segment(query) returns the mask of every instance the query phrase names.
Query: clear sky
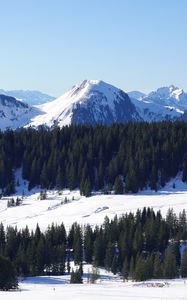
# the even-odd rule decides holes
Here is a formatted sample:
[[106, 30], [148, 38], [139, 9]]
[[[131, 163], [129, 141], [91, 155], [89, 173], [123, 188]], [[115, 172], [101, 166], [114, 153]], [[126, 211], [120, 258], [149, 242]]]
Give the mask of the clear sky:
[[127, 91], [134, 90], [149, 91], [161, 86], [173, 84], [183, 88], [187, 91], [187, 0], [0, 0], [0, 88], [9, 89], [38, 89], [56, 96], [61, 94], [76, 83], [86, 79], [101, 79]]

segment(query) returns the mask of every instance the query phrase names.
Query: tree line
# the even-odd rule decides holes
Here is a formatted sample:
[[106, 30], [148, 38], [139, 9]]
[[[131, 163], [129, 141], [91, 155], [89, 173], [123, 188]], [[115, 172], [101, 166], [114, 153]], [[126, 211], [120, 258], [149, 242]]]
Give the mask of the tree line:
[[[11, 227], [4, 228], [2, 222], [0, 225], [0, 258], [4, 257], [9, 260], [14, 265], [17, 276], [56, 275], [63, 275], [65, 272], [72, 273], [72, 283], [78, 277], [81, 282], [82, 266], [84, 262], [92, 264], [95, 267], [103, 267], [115, 274], [118, 273], [125, 279], [131, 279], [139, 281], [154, 278], [176, 278], [180, 276], [187, 277], [187, 219], [185, 210], [177, 217], [171, 208], [168, 212], [166, 218], [163, 218], [160, 212], [155, 213], [151, 208], [144, 208], [142, 211], [138, 210], [135, 214], [130, 213], [118, 218], [117, 216], [112, 220], [106, 217], [103, 224], [94, 228], [89, 225], [82, 227], [75, 222], [67, 233], [63, 224], [57, 226], [53, 224], [47, 228], [45, 232], [42, 233], [38, 224], [35, 231], [30, 231], [27, 227], [21, 230]], [[77, 271], [71, 270], [71, 261], [73, 261], [77, 267]], [[1, 274], [5, 274], [2, 266], [1, 268]], [[180, 251], [183, 245], [183, 252]]]
[[81, 125], [64, 127], [62, 129], [56, 128], [49, 130], [42, 128], [35, 130], [31, 128], [14, 131], [9, 130], [5, 132], [0, 132], [0, 186], [3, 194], [10, 194], [15, 191], [15, 185], [20, 183], [15, 181], [14, 172], [17, 168], [22, 168], [22, 177], [29, 182], [29, 190], [38, 185], [45, 189], [50, 189], [55, 188], [59, 189], [68, 188], [72, 190], [78, 187], [83, 195], [89, 196], [92, 190], [101, 190], [107, 194], [113, 189], [117, 194], [133, 192], [134, 193], [147, 187], [156, 190], [164, 186], [167, 181], [181, 172], [183, 181], [187, 182], [187, 123], [176, 121], [178, 122], [141, 123], [115, 124], [109, 127], [100, 125], [94, 127]]

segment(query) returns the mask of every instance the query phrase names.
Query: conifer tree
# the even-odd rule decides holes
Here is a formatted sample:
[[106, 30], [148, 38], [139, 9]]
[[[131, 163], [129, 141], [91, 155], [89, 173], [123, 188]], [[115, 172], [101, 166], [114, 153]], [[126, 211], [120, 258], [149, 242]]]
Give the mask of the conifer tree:
[[121, 271], [123, 278], [124, 282], [126, 280], [128, 280], [129, 270], [129, 266], [127, 257], [126, 257], [123, 263], [122, 271]]
[[183, 254], [181, 264], [181, 276], [183, 277], [187, 277], [187, 249], [186, 249]]
[[7, 290], [5, 291], [12, 289], [16, 289], [18, 286], [18, 282], [14, 267], [12, 263], [11, 263], [9, 259], [2, 256], [0, 256], [0, 271], [1, 269], [0, 276], [0, 290]]
[[75, 270], [76, 271], [72, 270], [70, 281], [71, 284], [79, 284], [83, 283], [81, 272], [77, 269]]
[[178, 274], [176, 258], [171, 249], [172, 248], [168, 248], [166, 251], [164, 259], [163, 268], [163, 274], [164, 278], [170, 279], [175, 278], [176, 278], [177, 274]]
[[153, 276], [155, 279], [159, 279], [162, 278], [163, 274], [161, 261], [160, 257], [160, 253], [158, 251], [155, 255], [154, 259], [153, 270]]
[[123, 194], [123, 181], [122, 180], [118, 175], [115, 180], [114, 186], [115, 194]]

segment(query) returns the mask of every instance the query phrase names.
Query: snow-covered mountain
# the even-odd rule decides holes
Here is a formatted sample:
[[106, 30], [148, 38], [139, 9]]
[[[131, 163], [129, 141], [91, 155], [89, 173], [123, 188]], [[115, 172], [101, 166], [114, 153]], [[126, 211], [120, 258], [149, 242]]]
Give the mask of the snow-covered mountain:
[[172, 85], [168, 87], [163, 87], [146, 95], [137, 91], [131, 92], [127, 94], [122, 90], [102, 81], [96, 80], [85, 80], [80, 84], [76, 85], [71, 89], [60, 97], [50, 102], [32, 107], [27, 104], [12, 97], [0, 95], [0, 129], [4, 130], [8, 127], [14, 129], [26, 126], [32, 126], [36, 128], [39, 126], [48, 126], [46, 127], [63, 126], [73, 124], [102, 124], [109, 125], [113, 123], [124, 123], [130, 121], [145, 121], [149, 122], [167, 120], [187, 120], [187, 93], [180, 89]]
[[128, 92], [129, 97], [132, 98], [140, 100], [142, 97], [146, 95], [146, 94], [139, 91], [130, 91], [132, 92]]
[[4, 95], [0, 95], [0, 129], [3, 130], [8, 129], [6, 128], [15, 129], [25, 126], [29, 122], [31, 118], [41, 112], [39, 112], [37, 108], [31, 107], [27, 104], [17, 100], [15, 98]]
[[0, 89], [0, 94], [1, 94], [13, 97], [26, 103], [30, 105], [37, 105], [52, 101], [53, 100], [56, 98], [46, 94], [39, 91], [27, 90], [6, 90]]
[[99, 80], [84, 80], [82, 83], [75, 86], [65, 94], [53, 101], [39, 106], [38, 107], [43, 113], [43, 115], [35, 116], [29, 125], [32, 126], [37, 127], [41, 125], [45, 125], [51, 127], [59, 125], [60, 127], [71, 124], [104, 124], [109, 125], [113, 123], [123, 123], [129, 121], [139, 121], [141, 119], [129, 97], [125, 92], [111, 85]]
[[187, 106], [187, 94], [181, 89], [172, 85], [168, 87], [162, 87], [146, 95], [145, 94], [141, 96], [141, 92], [135, 92], [137, 93], [132, 92], [128, 93], [138, 112], [141, 118], [145, 121], [151, 122], [152, 121], [172, 120], [179, 119], [183, 119], [186, 114]]

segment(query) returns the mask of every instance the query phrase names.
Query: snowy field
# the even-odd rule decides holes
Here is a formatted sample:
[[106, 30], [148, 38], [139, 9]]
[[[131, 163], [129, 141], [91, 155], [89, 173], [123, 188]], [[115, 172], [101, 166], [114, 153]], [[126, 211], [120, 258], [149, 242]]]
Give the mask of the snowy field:
[[[40, 190], [36, 189], [28, 193], [27, 188], [27, 184], [20, 180], [20, 185], [14, 198], [21, 196], [24, 190], [24, 197], [21, 206], [7, 208], [7, 202], [10, 197], [3, 197], [0, 201], [0, 220], [5, 226], [10, 225], [22, 228], [27, 225], [31, 229], [35, 229], [37, 222], [44, 231], [48, 225], [54, 223], [59, 224], [63, 222], [67, 229], [76, 221], [81, 224], [90, 224], [93, 226], [102, 224], [106, 215], [112, 219], [116, 214], [120, 216], [125, 213], [133, 212], [144, 207], [151, 207], [156, 211], [160, 210], [164, 217], [169, 208], [173, 208], [177, 215], [182, 209], [187, 209], [187, 185], [182, 183], [179, 176], [167, 184], [165, 188], [157, 192], [149, 191], [148, 190], [134, 195], [106, 195], [96, 194], [91, 197], [87, 198], [80, 196], [79, 190], [71, 192], [67, 190], [60, 193], [56, 191], [47, 191], [47, 200], [40, 200]], [[147, 281], [143, 283], [131, 282], [123, 282], [120, 278], [100, 269], [100, 277], [96, 284], [88, 284], [86, 276], [88, 269], [87, 269], [84, 276], [84, 285], [69, 285], [70, 275], [27, 278], [19, 281], [19, 291], [4, 292], [0, 292], [0, 299], [7, 300], [13, 299], [26, 300], [38, 299], [43, 300], [59, 300], [63, 299], [90, 300], [94, 299], [103, 300], [113, 300], [118, 299], [133, 300], [137, 299], [142, 300], [150, 299], [151, 300], [187, 300], [187, 279]], [[172, 187], [175, 182], [175, 189]]]
[[0, 292], [0, 298], [4, 300], [10, 300], [14, 299], [25, 300], [31, 300], [35, 299], [46, 300], [60, 300], [64, 299], [71, 300], [75, 299], [78, 300], [113, 300], [117, 299], [134, 300], [138, 299], [141, 300], [187, 300], [187, 281], [182, 280], [150, 281], [142, 283], [134, 282], [123, 282], [114, 276], [105, 274], [105, 271], [103, 275], [101, 272], [101, 277], [96, 284], [92, 284], [86, 283], [86, 279], [84, 285], [73, 284], [75, 285], [69, 285], [69, 276], [63, 276], [57, 277], [53, 276], [49, 277], [42, 277], [28, 278], [19, 283], [19, 291], [4, 292]]
[[[3, 197], [0, 201], [0, 222], [3, 222], [4, 226], [9, 225], [16, 226], [19, 228], [24, 228], [27, 224], [30, 229], [35, 229], [37, 222], [44, 231], [48, 225], [53, 223], [58, 224], [64, 223], [67, 229], [76, 221], [80, 224], [90, 224], [93, 226], [102, 224], [106, 215], [110, 218], [113, 218], [116, 214], [120, 216], [125, 213], [136, 212], [138, 208], [143, 210], [143, 207], [151, 207], [156, 211], [160, 210], [164, 216], [165, 216], [169, 208], [173, 208], [176, 214], [187, 208], [187, 185], [181, 182], [180, 177], [177, 177], [168, 183], [165, 188], [157, 192], [149, 191], [145, 191], [137, 194], [129, 195], [106, 195], [96, 194], [91, 197], [87, 198], [80, 195], [79, 191], [64, 191], [59, 195], [57, 191], [47, 191], [47, 200], [40, 200], [40, 193], [36, 189], [28, 194], [26, 187], [22, 182], [17, 191], [17, 195], [22, 195], [23, 191], [26, 196], [24, 196], [23, 202], [20, 206], [7, 208], [7, 202], [10, 197]], [[176, 189], [173, 188], [173, 183], [175, 183]], [[14, 196], [15, 200], [18, 196]]]

